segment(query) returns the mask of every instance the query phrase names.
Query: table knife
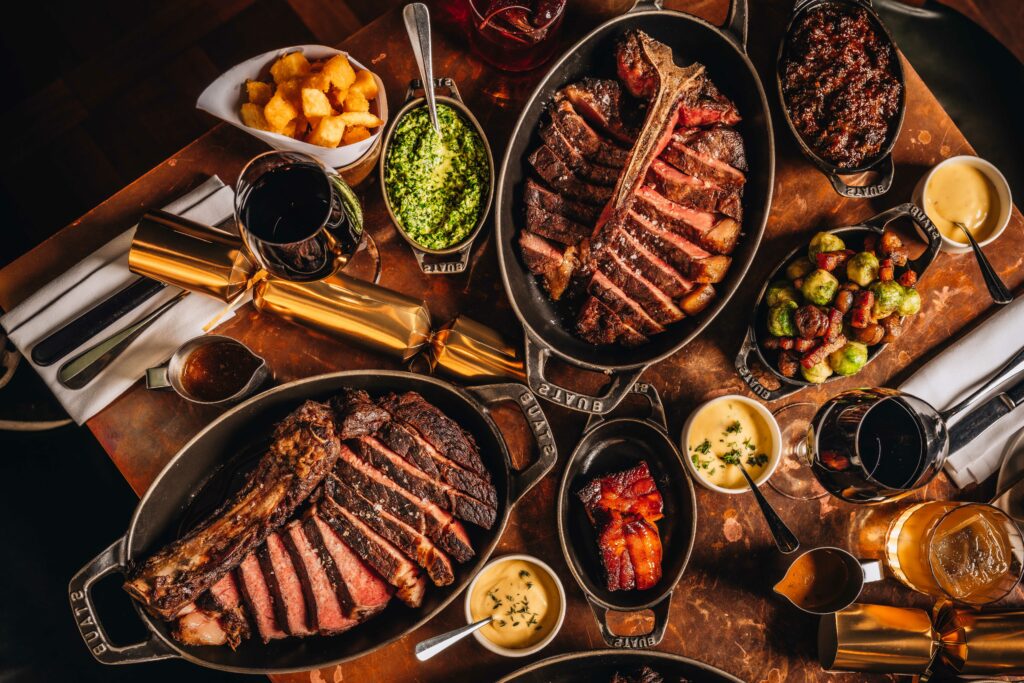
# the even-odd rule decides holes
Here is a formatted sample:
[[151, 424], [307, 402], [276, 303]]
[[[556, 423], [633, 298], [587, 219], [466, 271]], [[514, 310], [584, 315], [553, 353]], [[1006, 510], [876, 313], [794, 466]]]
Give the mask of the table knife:
[[146, 277], [141, 277], [111, 295], [37, 343], [31, 350], [31, 359], [37, 366], [48, 366], [58, 361], [86, 341], [110, 326], [162, 290], [166, 284]]
[[966, 415], [950, 428], [950, 437], [949, 454], [951, 455], [980, 435], [984, 431], [995, 422], [1012, 411], [1024, 402], [1024, 379], [1004, 391], [994, 395], [975, 409]]

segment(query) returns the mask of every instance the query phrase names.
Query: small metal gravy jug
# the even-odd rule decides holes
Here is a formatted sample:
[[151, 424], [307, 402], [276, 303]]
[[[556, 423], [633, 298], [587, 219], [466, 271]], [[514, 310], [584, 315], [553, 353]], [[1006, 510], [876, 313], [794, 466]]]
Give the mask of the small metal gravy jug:
[[[226, 336], [208, 334], [191, 339], [180, 346], [172, 355], [166, 365], [148, 369], [146, 373], [146, 385], [148, 389], [172, 389], [181, 397], [191, 402], [206, 405], [227, 405], [240, 401], [255, 392], [269, 376], [269, 371], [264, 359], [253, 352], [241, 342]], [[220, 345], [225, 345], [230, 348], [231, 359], [248, 364], [251, 368], [244, 368], [245, 374], [228, 386], [227, 390], [235, 389], [229, 394], [209, 396], [204, 395], [194, 387], [190, 388], [192, 370], [189, 366], [189, 361], [195, 353], [215, 354], [214, 348]], [[197, 372], [208, 376], [210, 383], [214, 384], [224, 379], [223, 373], [218, 374], [217, 369], [199, 368]]]
[[878, 581], [883, 578], [880, 561], [860, 561], [847, 551], [836, 547], [824, 546], [808, 550], [798, 556], [788, 565], [783, 576], [773, 588], [775, 592], [785, 597], [798, 608], [811, 614], [822, 615], [837, 612], [853, 604], [861, 594], [864, 584]]

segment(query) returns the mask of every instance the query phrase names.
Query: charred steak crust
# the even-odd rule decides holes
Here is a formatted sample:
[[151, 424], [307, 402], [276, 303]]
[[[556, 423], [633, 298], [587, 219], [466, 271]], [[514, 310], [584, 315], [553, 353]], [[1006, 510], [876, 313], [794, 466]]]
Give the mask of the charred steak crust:
[[389, 394], [378, 403], [399, 421], [414, 429], [427, 442], [444, 455], [460, 465], [489, 479], [490, 475], [480, 456], [479, 449], [472, 435], [416, 392], [407, 392], [401, 395]]
[[324, 404], [307, 401], [282, 421], [275, 429], [270, 446], [249, 477], [241, 490], [230, 498], [215, 512], [186, 535], [162, 548], [132, 570], [124, 588], [151, 613], [166, 620], [173, 619], [179, 610], [213, 585], [261, 543], [269, 533], [283, 524], [333, 467], [340, 451], [335, 432], [332, 411]]

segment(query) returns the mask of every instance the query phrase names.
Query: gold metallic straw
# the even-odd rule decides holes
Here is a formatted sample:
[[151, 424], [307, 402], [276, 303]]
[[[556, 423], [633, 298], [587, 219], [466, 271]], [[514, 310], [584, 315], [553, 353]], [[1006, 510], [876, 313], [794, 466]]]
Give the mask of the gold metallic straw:
[[855, 604], [836, 613], [823, 616], [819, 624], [818, 643], [819, 662], [824, 669], [831, 670], [889, 673], [920, 674], [927, 668], [937, 646], [934, 641], [930, 616], [925, 610], [866, 604]]

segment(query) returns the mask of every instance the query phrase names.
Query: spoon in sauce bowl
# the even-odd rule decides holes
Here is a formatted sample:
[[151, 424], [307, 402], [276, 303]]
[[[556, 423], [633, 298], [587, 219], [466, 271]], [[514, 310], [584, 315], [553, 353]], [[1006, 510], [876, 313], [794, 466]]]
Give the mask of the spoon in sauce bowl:
[[403, 10], [403, 17], [420, 75], [428, 108], [431, 123], [436, 133], [440, 136], [441, 130], [437, 114], [432, 63], [432, 52], [429, 10], [425, 3], [412, 3], [405, 6]]
[[1014, 297], [1002, 281], [988, 260], [972, 233], [963, 223], [954, 221], [954, 225], [965, 234], [973, 250], [991, 297], [995, 303], [1004, 305], [1013, 301]]
[[795, 535], [788, 527], [760, 491], [745, 468], [741, 466], [738, 468], [746, 479], [756, 499], [778, 549], [785, 554], [794, 553], [799, 547], [799, 542]]
[[422, 641], [415, 646], [415, 656], [420, 661], [426, 661], [447, 648], [485, 626], [494, 620], [496, 616], [492, 615], [478, 621], [431, 638]]

